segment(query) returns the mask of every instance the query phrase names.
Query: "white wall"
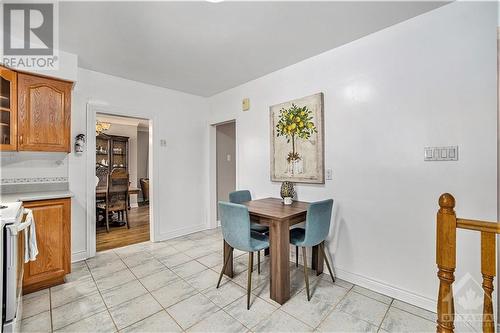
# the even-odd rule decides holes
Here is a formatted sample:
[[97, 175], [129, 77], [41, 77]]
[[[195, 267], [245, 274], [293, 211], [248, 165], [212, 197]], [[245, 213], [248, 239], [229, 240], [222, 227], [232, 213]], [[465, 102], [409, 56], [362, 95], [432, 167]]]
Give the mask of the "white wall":
[[[104, 103], [119, 109], [124, 113], [133, 112], [140, 113], [142, 117], [154, 119], [153, 142], [158, 148], [157, 165], [152, 166], [159, 172], [154, 185], [159, 189], [157, 213], [157, 239], [164, 239], [177, 235], [196, 231], [207, 227], [204, 207], [198, 203], [204, 202], [204, 191], [199, 189], [205, 182], [202, 165], [205, 158], [204, 141], [207, 106], [204, 98], [123, 79], [79, 68], [78, 75], [78, 82], [73, 93], [72, 116], [72, 136], [82, 133], [95, 136], [95, 132], [86, 133], [86, 106], [89, 101]], [[75, 195], [72, 204], [72, 244], [73, 260], [84, 258], [88, 252], [86, 241], [87, 234], [86, 223], [86, 153], [78, 156], [71, 154], [69, 160], [70, 189]], [[159, 147], [160, 138], [166, 140], [167, 147]]]
[[[457, 200], [457, 211], [459, 216], [496, 221], [497, 206], [496, 34], [496, 3], [466, 3], [451, 4], [224, 92], [210, 98], [210, 124], [237, 119], [237, 183], [240, 188], [250, 189], [254, 197], [279, 196], [279, 183], [270, 182], [269, 106], [319, 92], [325, 94], [325, 165], [333, 170], [333, 180], [323, 185], [297, 185], [299, 199], [309, 201], [331, 197], [335, 199], [333, 223], [329, 245], [339, 277], [435, 311], [438, 284], [435, 261], [435, 219], [438, 196], [444, 192], [452, 192]], [[470, 232], [459, 231], [457, 281], [468, 271], [479, 280], [479, 236]], [[460, 159], [456, 162], [423, 162], [424, 146], [458, 145]], [[241, 99], [250, 97], [251, 108], [250, 112], [241, 112]]]
[[12, 180], [20, 178], [64, 178], [68, 177], [68, 155], [64, 153], [30, 152], [0, 152], [0, 178], [3, 180]]

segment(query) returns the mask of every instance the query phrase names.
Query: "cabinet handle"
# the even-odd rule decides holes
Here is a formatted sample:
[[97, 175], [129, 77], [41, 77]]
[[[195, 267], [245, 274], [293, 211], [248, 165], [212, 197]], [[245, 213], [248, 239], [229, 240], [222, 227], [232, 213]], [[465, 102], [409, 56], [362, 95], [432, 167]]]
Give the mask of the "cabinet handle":
[[20, 135], [19, 139], [21, 144], [23, 144], [23, 135]]

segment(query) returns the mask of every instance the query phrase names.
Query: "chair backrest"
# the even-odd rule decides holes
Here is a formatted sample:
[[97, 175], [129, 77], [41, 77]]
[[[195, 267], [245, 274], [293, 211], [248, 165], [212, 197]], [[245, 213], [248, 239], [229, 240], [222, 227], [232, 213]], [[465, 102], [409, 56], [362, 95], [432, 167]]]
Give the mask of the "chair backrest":
[[121, 168], [116, 168], [111, 171], [109, 176], [108, 185], [108, 196], [107, 201], [110, 210], [123, 210], [127, 209], [128, 196], [129, 182], [129, 174], [125, 169]]
[[253, 200], [252, 199], [250, 191], [246, 190], [237, 190], [239, 191], [234, 191], [229, 193], [229, 200], [231, 203], [235, 203], [239, 204], [243, 202], [249, 201]]
[[107, 187], [108, 179], [108, 167], [100, 164], [97, 164], [96, 167], [96, 175], [99, 179], [99, 181], [96, 187], [105, 188]]
[[140, 181], [141, 188], [142, 192], [143, 200], [148, 201], [149, 199], [149, 179], [147, 178], [141, 178]]
[[333, 204], [333, 199], [325, 200], [311, 203], [308, 209], [306, 217], [305, 231], [304, 246], [314, 246], [320, 243], [325, 240], [328, 235], [330, 226], [331, 216]]
[[243, 205], [220, 201], [219, 204], [219, 211], [223, 236], [225, 241], [234, 248], [244, 251], [251, 251], [250, 228], [250, 221], [248, 209], [247, 207]]

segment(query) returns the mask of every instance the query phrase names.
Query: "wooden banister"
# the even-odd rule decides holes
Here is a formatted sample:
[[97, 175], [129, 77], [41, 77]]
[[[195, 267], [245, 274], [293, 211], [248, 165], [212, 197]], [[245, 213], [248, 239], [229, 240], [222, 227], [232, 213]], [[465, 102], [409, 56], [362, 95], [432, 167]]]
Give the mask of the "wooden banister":
[[456, 266], [456, 217], [454, 209], [455, 205], [455, 200], [451, 194], [445, 193], [439, 199], [439, 204], [440, 208], [437, 214], [437, 232], [436, 255], [436, 262], [438, 267], [438, 271], [437, 275], [440, 281], [437, 308], [437, 333], [448, 333], [454, 331], [454, 303], [452, 287], [454, 280], [454, 273]]
[[472, 230], [483, 232], [492, 233], [500, 233], [500, 224], [498, 223], [484, 221], [465, 219], [457, 218], [457, 228]]
[[438, 267], [438, 271], [437, 275], [440, 281], [437, 306], [437, 332], [454, 332], [454, 319], [455, 315], [454, 308], [453, 290], [452, 286], [455, 279], [454, 274], [456, 266], [456, 229], [458, 228], [478, 231], [481, 232], [481, 272], [483, 277], [483, 281], [482, 285], [484, 293], [483, 306], [483, 332], [491, 333], [495, 332], [492, 298], [493, 286], [493, 281], [496, 274], [496, 234], [500, 233], [500, 224], [484, 221], [457, 218], [454, 210], [455, 206], [455, 199], [451, 194], [445, 193], [440, 196], [439, 201], [439, 210], [437, 214], [436, 262]]

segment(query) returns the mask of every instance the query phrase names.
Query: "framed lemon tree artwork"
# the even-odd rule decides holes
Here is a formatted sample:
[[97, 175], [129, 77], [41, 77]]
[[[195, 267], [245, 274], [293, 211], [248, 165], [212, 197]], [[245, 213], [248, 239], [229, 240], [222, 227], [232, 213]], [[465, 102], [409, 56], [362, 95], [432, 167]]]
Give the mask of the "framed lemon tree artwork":
[[276, 105], [270, 106], [271, 152], [271, 181], [288, 181], [306, 183], [324, 183], [324, 145], [323, 122], [323, 92]]

